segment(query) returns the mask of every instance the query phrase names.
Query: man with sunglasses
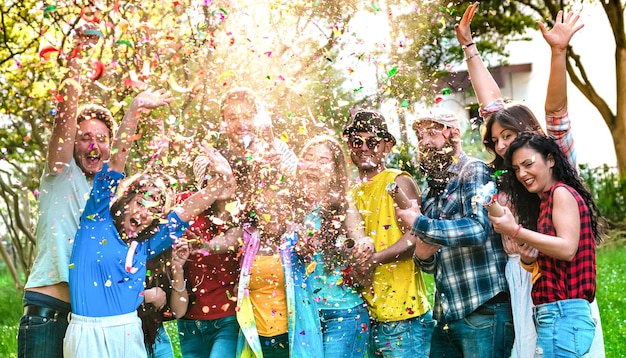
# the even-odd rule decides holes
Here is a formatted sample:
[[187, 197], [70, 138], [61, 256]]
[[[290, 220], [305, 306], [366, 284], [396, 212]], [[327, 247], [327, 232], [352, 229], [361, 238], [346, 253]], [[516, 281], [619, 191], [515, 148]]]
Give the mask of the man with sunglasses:
[[351, 158], [358, 169], [360, 182], [351, 190], [353, 199], [363, 218], [365, 225], [365, 234], [373, 238], [376, 251], [368, 262], [356, 269], [372, 277], [372, 287], [364, 287], [362, 293], [368, 304], [368, 308], [373, 321], [369, 347], [371, 356], [396, 357], [428, 357], [430, 342], [434, 324], [421, 271], [416, 266], [411, 258], [414, 247], [414, 237], [408, 233], [404, 234], [396, 221], [393, 198], [387, 193], [386, 188], [390, 183], [395, 183], [410, 199], [419, 200], [419, 191], [409, 173], [387, 168], [384, 161], [397, 141], [388, 131], [385, 118], [378, 113], [371, 111], [359, 111], [344, 129], [343, 134], [347, 140]]
[[443, 111], [430, 111], [420, 116], [413, 126], [419, 139], [420, 168], [427, 179], [428, 187], [423, 193], [421, 211], [414, 203], [412, 208], [395, 210], [400, 224], [409, 232], [416, 236], [415, 261], [424, 272], [434, 274], [437, 291], [435, 297], [434, 316], [438, 323], [432, 337], [431, 356], [478, 357], [510, 357], [514, 334], [510, 301], [505, 275], [506, 254], [499, 236], [493, 229], [483, 205], [485, 197], [493, 193], [485, 189], [493, 184], [493, 174], [484, 162], [469, 157], [462, 151], [460, 122], [456, 115]]

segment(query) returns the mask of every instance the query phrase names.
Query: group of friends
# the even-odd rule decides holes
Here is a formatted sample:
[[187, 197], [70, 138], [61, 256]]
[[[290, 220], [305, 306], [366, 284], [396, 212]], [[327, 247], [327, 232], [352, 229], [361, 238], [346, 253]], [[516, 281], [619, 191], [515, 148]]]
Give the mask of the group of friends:
[[[79, 107], [81, 57], [70, 58], [40, 186], [37, 255], [24, 292], [24, 312], [18, 334], [18, 357], [172, 357], [172, 345], [162, 322], [176, 318], [182, 357], [554, 357], [605, 356], [596, 299], [595, 246], [602, 240], [602, 221], [591, 196], [578, 175], [567, 107], [565, 56], [570, 38], [582, 27], [576, 15], [559, 13], [551, 30], [538, 24], [552, 53], [546, 103], [546, 133], [530, 110], [521, 104], [506, 105], [497, 84], [480, 58], [469, 27], [479, 3], [471, 4], [455, 28], [482, 111], [484, 148], [496, 158], [490, 164], [465, 155], [461, 142], [461, 122], [455, 114], [436, 109], [422, 113], [413, 125], [418, 139], [419, 163], [427, 184], [422, 193], [409, 173], [386, 167], [386, 160], [396, 142], [380, 112], [357, 109], [339, 137], [322, 133], [306, 141], [297, 157], [286, 144], [271, 133], [271, 124], [257, 118], [265, 109], [252, 90], [238, 87], [227, 91], [220, 100], [221, 133], [227, 141], [216, 148], [203, 143], [192, 163], [196, 190], [175, 193], [168, 178], [152, 169], [125, 179], [124, 169], [140, 122], [149, 110], [168, 105], [173, 99], [167, 91], [149, 88], [135, 97], [116, 130], [111, 112], [96, 104]], [[433, 274], [437, 291], [431, 308], [422, 274]], [[496, 214], [485, 205], [489, 186], [499, 189], [494, 201], [504, 209]], [[347, 156], [359, 172], [356, 183], [349, 176]], [[77, 30], [78, 46], [89, 46], [89, 37]]]

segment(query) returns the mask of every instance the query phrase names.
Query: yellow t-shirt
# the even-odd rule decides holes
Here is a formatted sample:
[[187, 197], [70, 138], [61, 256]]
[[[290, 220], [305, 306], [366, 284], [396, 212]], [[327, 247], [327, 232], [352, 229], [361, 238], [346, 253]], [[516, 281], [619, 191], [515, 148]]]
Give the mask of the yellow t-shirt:
[[254, 260], [251, 270], [249, 289], [249, 295], [253, 308], [258, 334], [264, 337], [272, 337], [283, 334], [288, 333], [288, 325], [286, 296], [284, 274], [280, 256], [277, 254], [270, 256], [257, 255]]
[[[414, 265], [413, 259], [409, 258], [380, 266], [375, 269], [371, 288], [365, 288], [362, 293], [368, 304], [371, 316], [379, 321], [399, 321], [422, 315], [431, 308], [427, 298], [425, 285], [420, 269]], [[380, 252], [397, 242], [403, 234], [396, 222], [393, 198], [386, 191], [386, 186], [404, 172], [394, 169], [388, 169], [376, 175], [371, 181], [358, 184], [351, 192], [354, 201], [365, 223], [365, 233], [373, 239], [376, 252]]]

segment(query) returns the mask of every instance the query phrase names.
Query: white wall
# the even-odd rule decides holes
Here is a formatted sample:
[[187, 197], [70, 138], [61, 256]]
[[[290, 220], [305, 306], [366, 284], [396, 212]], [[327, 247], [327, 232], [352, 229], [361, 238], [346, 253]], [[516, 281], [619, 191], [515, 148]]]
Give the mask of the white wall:
[[[615, 82], [615, 43], [605, 14], [599, 3], [585, 7], [579, 21], [586, 25], [572, 37], [571, 43], [575, 52], [579, 54], [591, 82], [597, 91], [614, 110], [616, 101]], [[605, 164], [616, 165], [616, 159], [611, 136], [608, 128], [597, 110], [570, 81], [568, 85], [568, 103], [574, 137], [578, 154], [579, 163], [587, 163], [593, 167]], [[514, 84], [503, 89], [503, 94], [512, 98], [529, 106], [538, 117], [542, 117], [549, 72], [550, 50], [539, 31], [528, 33], [534, 40], [530, 42], [518, 42], [510, 44], [510, 64], [532, 63], [532, 72], [528, 74], [514, 74]]]

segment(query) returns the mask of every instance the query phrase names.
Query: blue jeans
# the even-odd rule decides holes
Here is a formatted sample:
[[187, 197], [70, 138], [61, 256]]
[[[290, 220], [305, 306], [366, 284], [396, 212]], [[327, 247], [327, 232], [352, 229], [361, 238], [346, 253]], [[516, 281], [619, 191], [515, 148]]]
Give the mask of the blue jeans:
[[18, 358], [37, 358], [42, 357], [59, 358], [63, 358], [63, 340], [68, 326], [67, 315], [54, 318], [49, 318], [24, 315], [20, 320], [18, 336]]
[[364, 305], [359, 305], [349, 309], [320, 309], [319, 311], [324, 342], [324, 357], [338, 358], [347, 357], [362, 358], [366, 351], [370, 333], [369, 314]]
[[390, 322], [376, 322], [372, 323], [372, 330], [370, 338], [370, 356], [397, 357], [428, 357], [429, 355], [431, 338], [436, 324], [432, 317], [432, 311], [429, 311], [421, 316], [405, 320]]
[[162, 322], [158, 328], [156, 340], [153, 346], [153, 354], [148, 353], [148, 358], [173, 358], [174, 356], [173, 350], [170, 338]]
[[177, 321], [180, 338], [181, 353], [184, 358], [227, 358], [234, 357], [236, 353], [239, 326], [235, 316], [229, 316], [213, 320], [192, 320], [180, 319]]
[[539, 305], [535, 307], [533, 316], [537, 331], [537, 345], [535, 357], [581, 357], [589, 351], [595, 334], [595, 322], [592, 318], [590, 305], [589, 302], [583, 299], [569, 299]]
[[511, 307], [510, 303], [497, 303], [491, 304], [487, 303], [482, 305], [469, 315], [464, 318], [445, 324], [441, 324], [436, 327], [433, 334], [430, 357], [455, 357], [464, 358], [473, 357], [477, 358], [502, 357], [509, 357], [513, 344], [514, 334]]

